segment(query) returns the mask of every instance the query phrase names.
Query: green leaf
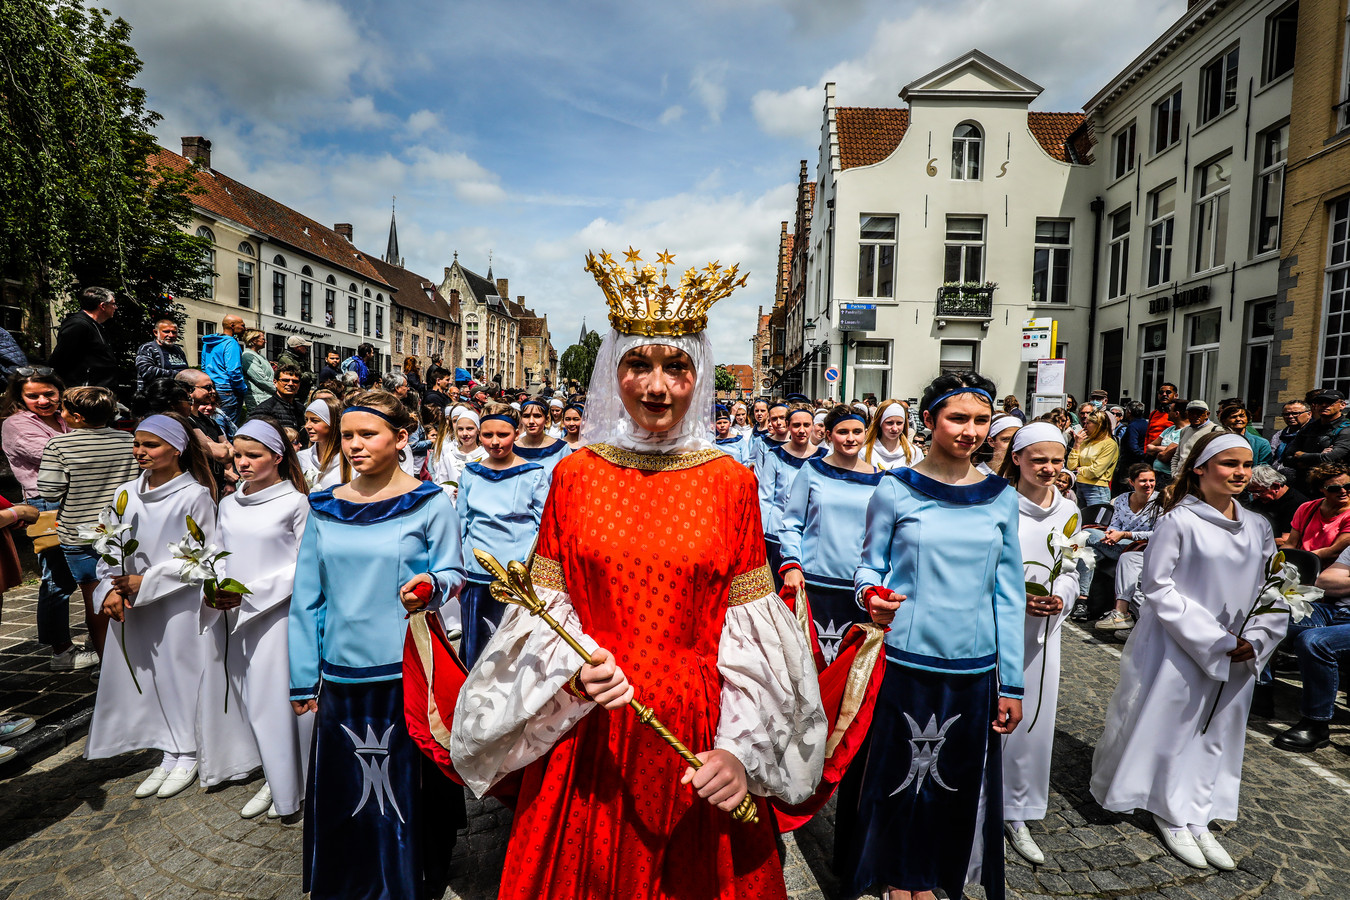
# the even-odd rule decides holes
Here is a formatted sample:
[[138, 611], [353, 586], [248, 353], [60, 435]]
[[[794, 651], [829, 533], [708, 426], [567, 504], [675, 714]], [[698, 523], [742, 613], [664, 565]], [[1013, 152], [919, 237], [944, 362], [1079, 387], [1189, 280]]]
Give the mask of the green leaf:
[[127, 541], [123, 546], [123, 552], [128, 555], [133, 553], [139, 548], [139, 541], [133, 538]]
[[253, 593], [243, 584], [232, 578], [226, 578], [219, 583], [218, 588], [220, 590], [245, 595]]
[[223, 551], [216, 554], [216, 559], [217, 561], [233, 554], [231, 551]]
[[129, 500], [129, 494], [125, 489], [117, 495], [115, 506], [115, 511], [119, 519], [124, 516]]
[[1025, 584], [1026, 593], [1034, 596], [1045, 597], [1051, 596], [1049, 590], [1044, 586], [1035, 582], [1027, 581]]
[[200, 527], [189, 514], [186, 518], [187, 527], [190, 536], [199, 543], [205, 543], [205, 537], [204, 533]]
[[1045, 569], [1048, 571], [1052, 571], [1051, 566], [1039, 561], [1033, 560], [1024, 560], [1024, 566], [1037, 566]]
[[118, 560], [109, 554], [102, 554], [101, 559], [106, 563], [111, 566], [115, 566], [119, 564]]
[[1079, 515], [1080, 514], [1074, 513], [1066, 523], [1063, 530], [1063, 533], [1066, 537], [1071, 536], [1078, 531]]

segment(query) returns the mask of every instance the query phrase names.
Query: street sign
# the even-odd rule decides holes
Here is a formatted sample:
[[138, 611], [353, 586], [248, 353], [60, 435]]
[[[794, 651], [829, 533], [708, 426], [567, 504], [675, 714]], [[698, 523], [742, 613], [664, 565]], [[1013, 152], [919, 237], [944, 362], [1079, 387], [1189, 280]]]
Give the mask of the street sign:
[[842, 303], [840, 307], [840, 315], [839, 328], [844, 331], [876, 331], [876, 304], [856, 304]]
[[1022, 335], [1021, 361], [1028, 362], [1053, 358], [1055, 354], [1057, 323], [1053, 318], [1035, 318], [1024, 321]]
[[1036, 393], [1047, 395], [1062, 395], [1066, 393], [1066, 369], [1067, 361], [1062, 359], [1039, 359], [1036, 365]]
[[832, 384], [838, 380], [840, 376], [839, 369], [835, 366], [832, 365], [825, 370], [824, 377], [826, 381]]

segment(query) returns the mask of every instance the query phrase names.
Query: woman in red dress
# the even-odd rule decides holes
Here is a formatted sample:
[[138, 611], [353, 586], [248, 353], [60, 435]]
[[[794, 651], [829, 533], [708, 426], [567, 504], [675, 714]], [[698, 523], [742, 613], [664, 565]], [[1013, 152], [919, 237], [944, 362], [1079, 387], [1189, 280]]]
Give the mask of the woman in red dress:
[[[588, 665], [524, 611], [512, 607], [470, 674], [455, 711], [449, 750], [459, 775], [480, 796], [508, 773], [523, 769], [500, 898], [756, 898], [786, 897], [772, 814], [760, 799], [758, 824], [737, 824], [729, 814], [747, 793], [799, 802], [814, 791], [824, 762], [825, 726], [810, 652], [793, 615], [775, 593], [765, 558], [755, 480], [748, 471], [710, 443], [714, 361], [703, 312], [682, 322], [661, 321], [656, 337], [623, 332], [652, 330], [652, 323], [622, 306], [609, 288], [614, 327], [599, 351], [588, 396], [583, 448], [557, 465], [532, 566], [534, 585], [552, 614], [593, 653]], [[624, 706], [635, 693], [705, 764], [692, 770]], [[700, 286], [693, 269], [681, 283], [686, 301]]]

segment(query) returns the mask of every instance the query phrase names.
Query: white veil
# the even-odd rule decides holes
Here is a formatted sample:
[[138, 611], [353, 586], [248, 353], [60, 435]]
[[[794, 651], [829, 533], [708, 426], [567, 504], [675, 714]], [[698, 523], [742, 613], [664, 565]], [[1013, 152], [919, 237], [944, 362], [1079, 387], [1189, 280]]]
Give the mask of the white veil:
[[[705, 331], [679, 337], [626, 335], [611, 329], [603, 341], [596, 358], [588, 391], [581, 433], [583, 444], [607, 443], [629, 450], [648, 453], [675, 453], [714, 448], [711, 440], [715, 371], [712, 343]], [[665, 432], [649, 432], [635, 424], [624, 407], [619, 389], [618, 364], [630, 349], [649, 345], [660, 345], [674, 347], [689, 354], [695, 368], [695, 387], [690, 407], [682, 420], [673, 428]]]

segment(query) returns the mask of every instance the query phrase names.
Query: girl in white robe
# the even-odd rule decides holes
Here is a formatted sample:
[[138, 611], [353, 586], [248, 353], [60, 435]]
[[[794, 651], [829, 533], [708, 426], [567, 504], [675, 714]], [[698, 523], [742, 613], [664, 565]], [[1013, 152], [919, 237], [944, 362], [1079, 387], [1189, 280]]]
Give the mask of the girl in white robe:
[[1017, 429], [1003, 463], [1002, 476], [1016, 486], [1019, 497], [1019, 536], [1023, 560], [1042, 564], [1025, 566], [1025, 578], [1047, 587], [1050, 597], [1028, 594], [1024, 627], [1024, 726], [1003, 737], [1003, 791], [1004, 827], [1015, 850], [1034, 865], [1044, 862], [1044, 854], [1036, 844], [1025, 822], [1042, 820], [1046, 815], [1059, 684], [1061, 627], [1068, 610], [1064, 601], [1078, 597], [1078, 568], [1070, 561], [1052, 585], [1048, 583], [1052, 558], [1046, 539], [1053, 532], [1062, 533], [1071, 518], [1079, 512], [1075, 504], [1055, 490], [1054, 481], [1064, 465], [1066, 449], [1061, 430], [1048, 423], [1033, 423]]
[[310, 492], [334, 487], [345, 482], [339, 432], [334, 424], [340, 416], [342, 405], [337, 399], [328, 395], [317, 396], [305, 410], [304, 426], [311, 444], [297, 455], [300, 466]]
[[443, 435], [439, 433], [432, 453], [431, 472], [433, 481], [446, 489], [449, 497], [453, 500], [457, 495], [458, 484], [464, 470], [469, 463], [481, 461], [487, 454], [479, 442], [479, 428], [480, 420], [478, 414], [462, 406], [456, 406], [450, 414], [450, 433]]
[[1191, 866], [1231, 869], [1234, 863], [1206, 827], [1214, 819], [1236, 819], [1247, 721], [1255, 679], [1286, 631], [1287, 615], [1255, 616], [1235, 635], [1254, 604], [1276, 546], [1267, 519], [1244, 510], [1235, 500], [1250, 479], [1252, 451], [1242, 436], [1217, 431], [1197, 442], [1168, 495], [1144, 556], [1141, 613], [1122, 655], [1119, 684], [1108, 708], [1104, 734], [1095, 747], [1091, 793], [1109, 811], [1145, 809], [1153, 814], [1168, 849]]
[[240, 812], [247, 819], [265, 812], [272, 818], [292, 815], [301, 809], [314, 714], [295, 715], [290, 702], [287, 623], [299, 543], [310, 511], [305, 483], [294, 453], [278, 428], [268, 420], [254, 418], [242, 425], [234, 440], [234, 459], [241, 478], [240, 489], [220, 501], [217, 536], [230, 555], [224, 561], [219, 575], [241, 581], [252, 593], [242, 595], [218, 591], [214, 607], [203, 603], [200, 628], [208, 635], [211, 656], [203, 674], [199, 722], [201, 783], [210, 787], [263, 768], [265, 783]]
[[182, 563], [169, 550], [186, 536], [188, 515], [201, 526], [208, 544], [216, 542], [214, 487], [207, 460], [191, 433], [189, 424], [175, 413], [148, 417], [137, 426], [133, 451], [143, 474], [119, 488], [115, 497], [125, 491], [129, 498], [121, 521], [132, 526], [129, 536], [138, 542], [123, 571], [120, 560], [112, 564], [100, 557], [94, 603], [121, 625], [110, 627], [85, 754], [91, 760], [152, 747], [164, 752], [160, 763], [136, 790], [136, 797], [171, 797], [195, 781], [197, 773], [195, 720], [206, 648], [198, 627], [201, 583], [181, 580]]

